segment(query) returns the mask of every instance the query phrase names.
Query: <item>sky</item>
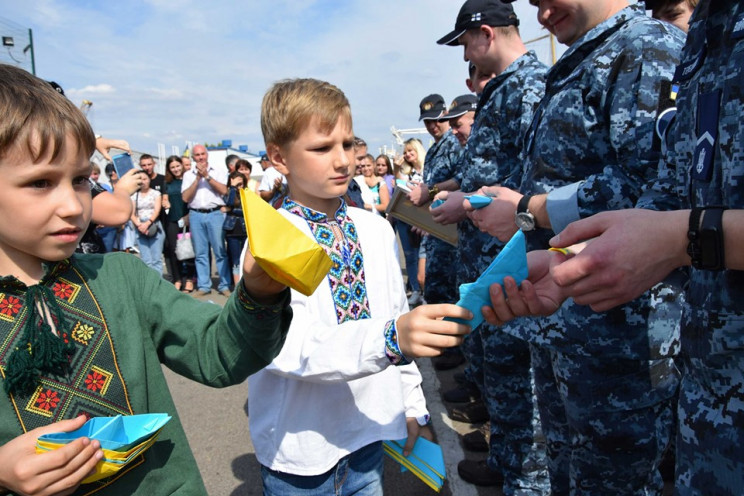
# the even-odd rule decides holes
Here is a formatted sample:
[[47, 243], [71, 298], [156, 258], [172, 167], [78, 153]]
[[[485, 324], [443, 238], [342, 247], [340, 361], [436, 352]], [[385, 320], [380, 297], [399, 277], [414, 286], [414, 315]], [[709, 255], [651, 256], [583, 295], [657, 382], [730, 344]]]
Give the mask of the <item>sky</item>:
[[[175, 145], [182, 152], [188, 142], [215, 144], [230, 138], [233, 146], [246, 145], [254, 154], [264, 149], [260, 128], [260, 104], [264, 93], [276, 81], [287, 78], [311, 77], [329, 81], [343, 90], [351, 103], [355, 134], [367, 140], [372, 154], [395, 145], [390, 126], [400, 129], [420, 128], [418, 104], [425, 95], [440, 93], [448, 103], [468, 91], [464, 82], [468, 74], [461, 47], [438, 46], [435, 41], [452, 30], [462, 2], [454, 0], [309, 0], [241, 1], [151, 0], [104, 2], [93, 0], [36, 0], [32, 2], [0, 0], [0, 36], [14, 36], [15, 47], [0, 47], [0, 63], [14, 63], [31, 70], [29, 51], [22, 53], [32, 29], [36, 75], [57, 82], [77, 106], [87, 99], [93, 102], [87, 115], [97, 135], [128, 140], [133, 149], [157, 155], [158, 143], [164, 144], [169, 155]], [[523, 40], [528, 41], [548, 34], [536, 21], [536, 9], [525, 0], [518, 0], [515, 4]], [[549, 40], [527, 44], [547, 64], [551, 58]], [[428, 135], [418, 135], [428, 145]], [[565, 48], [558, 45], [558, 56]]]

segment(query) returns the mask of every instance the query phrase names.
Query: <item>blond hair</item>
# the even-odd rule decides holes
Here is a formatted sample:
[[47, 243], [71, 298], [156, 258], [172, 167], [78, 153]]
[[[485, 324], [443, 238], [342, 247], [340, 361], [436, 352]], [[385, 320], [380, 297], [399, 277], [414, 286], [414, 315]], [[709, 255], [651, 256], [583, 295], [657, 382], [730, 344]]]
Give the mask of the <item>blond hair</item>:
[[63, 95], [59, 93], [47, 82], [34, 76], [22, 69], [5, 64], [0, 64], [0, 138], [0, 159], [4, 158], [16, 145], [29, 154], [34, 163], [51, 153], [51, 160], [58, 158], [68, 137], [72, 137], [78, 152], [90, 158], [95, 148], [95, 136], [86, 118], [79, 109]]
[[320, 129], [324, 132], [330, 133], [336, 125], [340, 117], [344, 117], [351, 127], [351, 112], [348, 100], [342, 91], [334, 85], [326, 82], [307, 78], [309, 79], [289, 79], [277, 82], [268, 91], [263, 98], [261, 114], [261, 127], [265, 143], [283, 146], [294, 141], [309, 124], [313, 118], [317, 119]]

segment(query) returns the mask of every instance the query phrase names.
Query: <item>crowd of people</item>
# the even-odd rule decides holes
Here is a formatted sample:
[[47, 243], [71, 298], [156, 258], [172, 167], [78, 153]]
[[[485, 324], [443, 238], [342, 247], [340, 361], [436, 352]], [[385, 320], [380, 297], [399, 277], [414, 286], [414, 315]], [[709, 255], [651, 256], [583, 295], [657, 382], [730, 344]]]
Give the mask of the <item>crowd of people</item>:
[[[185, 471], [191, 493], [204, 492], [158, 363], [199, 382], [222, 387], [248, 379], [250, 431], [266, 494], [382, 494], [382, 440], [405, 439], [404, 453], [409, 455], [418, 437], [434, 438], [415, 357], [432, 357], [435, 368], [445, 370], [465, 364], [456, 389], [442, 393], [452, 419], [489, 426], [462, 439], [466, 450], [487, 452], [486, 460], [464, 459], [457, 464], [460, 478], [481, 486], [500, 486], [504, 494], [663, 494], [666, 482], [678, 494], [738, 494], [744, 486], [742, 307], [741, 207], [744, 1], [655, 0], [631, 4], [624, 0], [531, 0], [539, 22], [569, 49], [550, 69], [521, 40], [518, 19], [509, 0], [466, 0], [440, 45], [462, 47], [468, 71], [467, 91], [447, 104], [440, 94], [425, 95], [417, 111], [434, 143], [427, 150], [418, 138], [407, 139], [399, 157], [369, 155], [366, 142], [353, 134], [351, 105], [339, 87], [313, 79], [282, 80], [271, 87], [262, 101], [261, 128], [266, 145], [261, 182], [251, 180], [251, 163], [234, 156], [212, 165], [206, 146], [194, 145], [190, 157], [168, 157], [164, 176], [155, 173], [155, 158], [142, 154], [138, 168], [118, 178], [114, 167], [105, 167], [114, 189], [98, 184], [101, 171], [88, 162], [94, 149], [127, 148], [127, 143], [96, 139], [83, 115], [50, 85], [16, 68], [0, 65], [0, 105], [9, 119], [0, 125], [0, 168], [10, 185], [0, 204], [7, 220], [0, 221], [0, 330], [0, 362], [6, 394], [1, 401], [0, 490], [24, 494], [72, 493], [101, 457], [99, 442], [83, 438], [51, 454], [32, 454], [38, 434], [77, 429], [86, 417], [165, 411], [176, 417], [176, 426], [163, 436], [176, 448], [154, 445], [140, 465], [95, 489], [105, 495], [147, 490], [171, 494], [157, 471]], [[326, 251], [333, 264], [324, 282], [308, 296], [271, 280], [247, 251], [240, 189], [253, 190]], [[456, 305], [459, 285], [475, 281], [519, 230], [527, 240], [529, 275], [522, 283], [509, 277], [490, 288], [491, 305], [482, 309], [486, 322], [471, 330], [469, 311]], [[457, 226], [457, 246], [386, 214], [391, 200], [400, 196], [428, 211], [436, 223]], [[216, 289], [228, 298], [224, 308], [199, 302], [184, 292], [204, 296], [213, 292], [212, 263], [217, 268]], [[181, 257], [177, 241], [189, 235], [194, 257]], [[473, 193], [490, 199], [485, 207], [470, 204]], [[408, 277], [401, 276], [399, 245]]]

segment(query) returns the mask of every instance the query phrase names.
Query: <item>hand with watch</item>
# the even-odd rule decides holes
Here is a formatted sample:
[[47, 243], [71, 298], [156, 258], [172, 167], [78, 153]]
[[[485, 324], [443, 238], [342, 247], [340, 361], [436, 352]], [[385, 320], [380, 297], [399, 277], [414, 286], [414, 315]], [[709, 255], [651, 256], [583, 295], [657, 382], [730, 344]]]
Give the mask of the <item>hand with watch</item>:
[[503, 242], [507, 242], [518, 230], [515, 220], [515, 212], [522, 197], [522, 193], [500, 186], [488, 186], [480, 189], [475, 193], [491, 197], [491, 204], [476, 210], [465, 197], [463, 204], [468, 216], [479, 230], [496, 237]]

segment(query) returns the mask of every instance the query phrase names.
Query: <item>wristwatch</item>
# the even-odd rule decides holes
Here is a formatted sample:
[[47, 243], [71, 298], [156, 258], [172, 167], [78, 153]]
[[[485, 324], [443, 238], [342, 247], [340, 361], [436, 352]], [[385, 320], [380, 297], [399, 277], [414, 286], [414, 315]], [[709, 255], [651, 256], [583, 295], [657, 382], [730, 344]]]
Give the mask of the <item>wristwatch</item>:
[[440, 191], [439, 187], [435, 184], [430, 188], [428, 188], [428, 195], [430, 200], [434, 198]]
[[529, 200], [531, 199], [531, 195], [524, 195], [519, 202], [517, 208], [515, 215], [515, 222], [518, 228], [523, 231], [533, 231], [536, 227], [536, 221], [534, 216], [528, 209]]

